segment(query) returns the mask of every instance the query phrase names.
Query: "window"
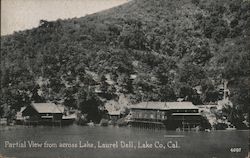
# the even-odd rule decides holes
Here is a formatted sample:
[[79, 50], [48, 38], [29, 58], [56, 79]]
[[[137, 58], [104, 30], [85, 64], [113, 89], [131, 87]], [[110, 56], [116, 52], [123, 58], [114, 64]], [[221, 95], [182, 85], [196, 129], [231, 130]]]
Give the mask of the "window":
[[151, 119], [154, 119], [154, 115], [152, 113], [150, 116]]

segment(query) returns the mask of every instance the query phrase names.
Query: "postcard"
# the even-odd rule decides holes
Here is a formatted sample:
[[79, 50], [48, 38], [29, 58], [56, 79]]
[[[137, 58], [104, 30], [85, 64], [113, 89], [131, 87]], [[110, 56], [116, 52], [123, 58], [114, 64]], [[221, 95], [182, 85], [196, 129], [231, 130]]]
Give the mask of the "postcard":
[[249, 123], [250, 79], [250, 25], [250, 0], [225, 0], [221, 1], [209, 0], [56, 0], [1, 0], [1, 15], [0, 124], [0, 158], [140, 158], [249, 158]]

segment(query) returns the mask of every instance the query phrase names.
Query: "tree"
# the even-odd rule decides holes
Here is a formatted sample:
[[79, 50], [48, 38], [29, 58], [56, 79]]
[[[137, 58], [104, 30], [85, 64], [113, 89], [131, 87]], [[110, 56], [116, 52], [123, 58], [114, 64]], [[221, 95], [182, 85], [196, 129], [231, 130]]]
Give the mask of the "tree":
[[31, 100], [35, 102], [36, 103], [42, 103], [46, 102], [45, 98], [44, 98], [38, 94], [38, 91], [40, 87], [38, 86], [40, 85], [36, 85], [33, 89], [31, 93], [32, 93]]
[[84, 88], [80, 88], [78, 92], [78, 96], [77, 100], [78, 104], [78, 108], [80, 109], [83, 114], [87, 114], [87, 118], [90, 122], [91, 119], [93, 122], [99, 123], [100, 119], [101, 119], [101, 115], [98, 107], [103, 105], [102, 104], [102, 103], [96, 95], [91, 91], [86, 90], [86, 87], [82, 87]]
[[176, 96], [174, 91], [173, 88], [172, 88], [169, 86], [161, 86], [160, 89], [160, 94], [159, 94], [161, 102], [162, 101], [176, 101]]
[[105, 76], [103, 75], [101, 76], [100, 85], [100, 89], [103, 93], [107, 93], [108, 87], [109, 86], [107, 82], [105, 81], [107, 80]]
[[208, 103], [210, 102], [215, 103], [219, 100], [220, 96], [219, 98], [219, 92], [211, 82], [212, 81], [206, 80], [204, 80], [202, 84], [202, 99], [203, 103]]

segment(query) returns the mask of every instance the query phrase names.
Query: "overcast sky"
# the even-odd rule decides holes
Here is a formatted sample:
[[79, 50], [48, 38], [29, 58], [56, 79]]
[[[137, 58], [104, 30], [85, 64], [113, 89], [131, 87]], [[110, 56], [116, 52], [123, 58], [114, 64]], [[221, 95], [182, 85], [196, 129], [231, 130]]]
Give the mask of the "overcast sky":
[[129, 1], [127, 0], [1, 0], [1, 35], [11, 34], [15, 31], [30, 29], [39, 25], [39, 21], [42, 19], [50, 21], [60, 19], [58, 18], [64, 19], [69, 18], [80, 17], [93, 13], [120, 5]]

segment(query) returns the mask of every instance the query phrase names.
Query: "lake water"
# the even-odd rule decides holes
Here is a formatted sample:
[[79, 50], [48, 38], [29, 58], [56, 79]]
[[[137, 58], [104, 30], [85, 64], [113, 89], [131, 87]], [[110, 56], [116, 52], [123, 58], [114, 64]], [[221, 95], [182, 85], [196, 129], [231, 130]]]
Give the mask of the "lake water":
[[[163, 157], [176, 158], [174, 157], [184, 158], [201, 158], [205, 157], [212, 158], [242, 158], [247, 157], [248, 149], [249, 131], [231, 131], [191, 132], [181, 132], [160, 130], [138, 129], [140, 128], [124, 127], [120, 128], [116, 127], [94, 127], [71, 125], [73, 126], [61, 127], [48, 127], [44, 126], [30, 127], [25, 126], [1, 127], [0, 125], [0, 157], [37, 158], [110, 158], [159, 158]], [[32, 140], [36, 144], [32, 144]]]

